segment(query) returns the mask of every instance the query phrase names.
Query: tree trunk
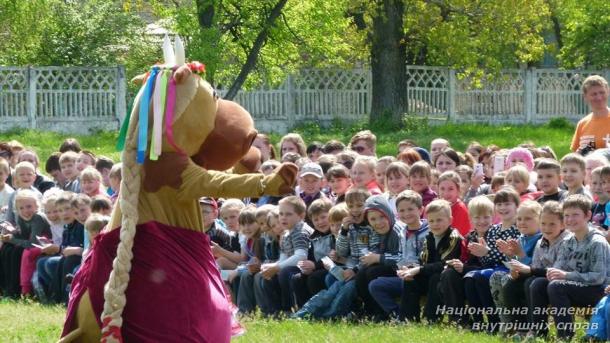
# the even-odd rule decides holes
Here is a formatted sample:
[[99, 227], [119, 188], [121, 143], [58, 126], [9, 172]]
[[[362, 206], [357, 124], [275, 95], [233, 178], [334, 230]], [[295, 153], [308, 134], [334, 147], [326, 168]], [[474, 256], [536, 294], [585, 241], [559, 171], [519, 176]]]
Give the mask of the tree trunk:
[[394, 123], [401, 123], [401, 116], [405, 113], [407, 100], [405, 91], [406, 81], [406, 49], [403, 40], [403, 18], [404, 6], [402, 0], [379, 0], [376, 5], [373, 21], [373, 26], [370, 34], [371, 46], [372, 94], [371, 122], [379, 122], [385, 120], [390, 120]]
[[287, 2], [287, 0], [279, 0], [269, 14], [261, 30], [257, 36], [247, 56], [246, 61], [243, 65], [237, 77], [232, 84], [224, 97], [226, 99], [231, 100], [235, 97], [250, 73], [255, 68], [259, 54], [269, 34], [269, 30], [274, 24], [276, 20], [281, 14], [283, 9]]

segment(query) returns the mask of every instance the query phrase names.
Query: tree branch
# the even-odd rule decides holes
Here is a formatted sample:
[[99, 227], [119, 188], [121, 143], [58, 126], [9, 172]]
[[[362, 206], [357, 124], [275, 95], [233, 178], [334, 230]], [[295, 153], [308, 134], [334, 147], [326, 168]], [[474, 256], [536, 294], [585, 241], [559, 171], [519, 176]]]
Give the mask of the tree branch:
[[273, 7], [262, 28], [255, 40], [250, 51], [247, 56], [246, 61], [242, 67], [239, 74], [229, 89], [224, 98], [231, 100], [235, 97], [250, 73], [255, 68], [259, 54], [269, 34], [269, 30], [274, 25], [276, 20], [280, 15], [288, 0], [279, 0], [274, 7]]

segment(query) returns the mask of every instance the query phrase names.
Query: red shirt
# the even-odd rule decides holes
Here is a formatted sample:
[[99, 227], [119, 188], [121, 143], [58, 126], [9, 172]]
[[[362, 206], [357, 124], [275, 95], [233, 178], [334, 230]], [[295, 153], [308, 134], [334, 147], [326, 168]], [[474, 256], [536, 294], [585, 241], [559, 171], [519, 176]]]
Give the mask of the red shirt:
[[367, 191], [368, 190], [371, 195], [377, 195], [382, 194], [382, 192], [378, 184], [374, 178], [373, 180], [366, 184]]
[[471, 229], [471, 224], [469, 216], [467, 207], [462, 201], [458, 199], [455, 203], [453, 203], [451, 207], [452, 215], [453, 220], [452, 221], [451, 226], [457, 229], [464, 238]]

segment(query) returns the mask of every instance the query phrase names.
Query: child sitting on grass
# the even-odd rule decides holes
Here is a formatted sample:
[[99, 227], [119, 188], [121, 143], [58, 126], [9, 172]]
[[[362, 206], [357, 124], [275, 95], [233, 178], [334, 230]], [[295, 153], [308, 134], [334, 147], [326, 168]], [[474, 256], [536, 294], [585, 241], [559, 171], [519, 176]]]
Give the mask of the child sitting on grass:
[[564, 224], [575, 235], [564, 243], [552, 268], [547, 269], [547, 278], [549, 282], [545, 294], [540, 293], [533, 296], [543, 298], [548, 294], [548, 300], [551, 307], [554, 311], [552, 312], [557, 331], [557, 338], [570, 340], [574, 334], [574, 318], [570, 308], [594, 306], [602, 298], [610, 264], [610, 257], [608, 243], [601, 233], [588, 225], [588, 221], [591, 216], [592, 201], [582, 194], [569, 195], [563, 205]]
[[[527, 200], [520, 204], [517, 210], [516, 223], [518, 229], [521, 234], [518, 239], [500, 240], [496, 240], [499, 251], [510, 258], [509, 263], [520, 263], [526, 265], [530, 265], [532, 260], [535, 246], [542, 235], [539, 229], [539, 220], [542, 207], [538, 202]], [[518, 278], [518, 273], [516, 269], [511, 268], [510, 272], [501, 270], [494, 272], [490, 278], [490, 287], [495, 304], [499, 308], [505, 308], [505, 300], [501, 291], [504, 286], [511, 280]], [[513, 317], [508, 311], [506, 315], [501, 316], [503, 323], [513, 322]]]
[[336, 252], [329, 252], [329, 258], [335, 261], [342, 259], [346, 262], [343, 270], [335, 268], [335, 263], [326, 260], [325, 267], [329, 272], [326, 279], [328, 289], [321, 291], [310, 299], [294, 316], [298, 318], [312, 317], [323, 319], [339, 318], [345, 316], [351, 311], [357, 296], [355, 277], [359, 269], [364, 266], [360, 259], [371, 252], [378, 253], [379, 243], [379, 237], [367, 223], [364, 213], [366, 199], [370, 197], [370, 193], [366, 190], [361, 188], [352, 188], [346, 194], [346, 202], [349, 215], [343, 219], [336, 242]]
[[451, 204], [452, 221], [451, 226], [456, 229], [463, 237], [467, 235], [471, 229], [471, 225], [467, 207], [460, 199], [460, 177], [455, 171], [447, 171], [440, 175], [439, 180], [439, 197], [447, 201]]
[[256, 219], [256, 212], [254, 208], [248, 207], [241, 211], [239, 218], [240, 231], [244, 239], [241, 249], [241, 262], [237, 269], [231, 272], [229, 279], [240, 312], [245, 313], [249, 313], [255, 309], [256, 303], [254, 292], [254, 277], [260, 270], [261, 265], [264, 258], [264, 238], [261, 237], [261, 231]]
[[280, 245], [280, 257], [278, 261], [273, 263], [266, 263], [261, 266], [261, 274], [264, 279], [263, 284], [263, 290], [267, 299], [272, 306], [271, 310], [271, 314], [277, 314], [281, 312], [288, 312], [292, 309], [293, 303], [292, 294], [290, 286], [290, 280], [293, 274], [299, 273], [298, 262], [306, 259], [308, 250], [310, 243], [310, 237], [314, 230], [304, 222], [306, 209], [303, 200], [297, 196], [289, 196], [279, 201], [279, 225], [286, 230], [281, 238]]
[[[33, 191], [38, 196], [39, 200], [42, 196], [42, 195], [33, 185], [36, 176], [35, 171], [35, 167], [30, 162], [24, 161], [18, 163], [15, 168], [15, 175], [13, 183], [15, 187], [15, 190], [24, 189], [29, 189]], [[8, 207], [6, 214], [6, 220], [13, 225], [17, 225], [17, 218], [18, 216], [17, 209], [14, 202], [15, 202], [16, 192], [14, 192], [9, 199]]]
[[339, 164], [333, 166], [328, 170], [326, 174], [327, 182], [329, 186], [330, 190], [330, 196], [334, 204], [337, 204], [345, 201], [345, 194], [352, 184], [351, 182], [349, 170], [344, 166]]
[[557, 201], [561, 203], [567, 195], [567, 191], [560, 189], [559, 186], [561, 182], [561, 165], [555, 160], [547, 158], [543, 158], [536, 163], [537, 183], [537, 187], [543, 194], [536, 200], [543, 205], [547, 201]]
[[396, 200], [397, 196], [403, 191], [409, 189], [409, 171], [410, 167], [406, 164], [402, 162], [393, 162], [385, 169], [385, 188], [386, 192], [384, 193], [391, 209], [397, 219]]
[[436, 310], [442, 303], [438, 289], [441, 274], [445, 267], [447, 261], [459, 258], [461, 254], [462, 238], [457, 230], [451, 227], [451, 204], [445, 200], [435, 200], [426, 207], [426, 215], [428, 220], [429, 230], [420, 259], [420, 266], [402, 268], [397, 272], [398, 276], [404, 280], [403, 290], [401, 296], [400, 317], [411, 321], [420, 321], [420, 299], [423, 294], [427, 296], [426, 303], [424, 307], [424, 315], [430, 324], [439, 321], [440, 313]]
[[[502, 263], [508, 261], [508, 257], [499, 250], [498, 241], [506, 241], [517, 238], [521, 235], [515, 225], [517, 207], [520, 203], [519, 195], [512, 187], [507, 186], [496, 193], [494, 199], [495, 213], [500, 217], [501, 223], [491, 227], [484, 237], [479, 237], [477, 242], [470, 242], [467, 247], [470, 253], [480, 258], [482, 268], [467, 273], [464, 277], [465, 291], [470, 307], [477, 309], [473, 318], [473, 329], [479, 330], [486, 329], [491, 332], [496, 332], [499, 328], [499, 316], [490, 310], [495, 308], [489, 283], [489, 279], [495, 271], [509, 271]], [[487, 313], [487, 324], [484, 323], [482, 313]]]
[[40, 248], [33, 245], [39, 243], [38, 238], [43, 236], [48, 239], [51, 237], [49, 225], [45, 217], [38, 213], [39, 207], [39, 199], [37, 194], [31, 190], [27, 189], [19, 189], [16, 194], [15, 199], [15, 205], [18, 213], [17, 222], [19, 229], [9, 233], [5, 233], [1, 235], [1, 239], [4, 244], [0, 250], [0, 273], [3, 279], [2, 291], [5, 296], [16, 297], [20, 294], [27, 295], [31, 294], [32, 290], [32, 286], [31, 279], [35, 269], [36, 258], [40, 255]]
[[79, 154], [75, 152], [71, 151], [67, 151], [61, 154], [59, 161], [62, 173], [66, 179], [66, 183], [63, 189], [75, 193], [81, 193], [81, 188], [79, 176], [80, 176], [80, 172], [77, 167], [77, 162], [79, 158]]
[[[546, 316], [538, 309], [546, 307], [546, 300], [538, 299], [533, 299], [531, 291], [541, 287], [546, 288], [548, 281], [546, 277], [547, 268], [552, 267], [563, 244], [573, 234], [567, 230], [564, 230], [562, 207], [557, 201], [547, 201], [542, 208], [540, 216], [540, 230], [543, 236], [536, 244], [530, 266], [515, 260], [509, 262], [513, 276], [504, 284], [501, 293], [505, 305], [511, 314], [514, 309], [527, 308], [526, 316], [521, 312], [508, 318], [518, 328], [523, 328], [516, 333], [517, 337], [530, 336], [547, 336]], [[529, 323], [526, 325], [519, 325], [523, 323]]]
[[475, 270], [481, 269], [483, 265], [479, 257], [469, 252], [468, 247], [468, 243], [478, 243], [480, 239], [485, 237], [493, 222], [494, 208], [493, 202], [486, 195], [481, 195], [473, 198], [468, 205], [469, 215], [474, 228], [464, 237], [461, 258], [447, 261], [447, 268], [442, 272], [440, 282], [440, 290], [444, 304], [448, 309], [453, 310], [453, 314], [450, 313], [449, 318], [450, 321], [467, 328], [471, 323], [469, 315], [459, 311], [465, 307], [465, 291], [464, 286], [465, 282], [464, 275]]
[[301, 272], [292, 276], [291, 283], [298, 307], [303, 306], [309, 299], [309, 298], [325, 288], [325, 279], [327, 272], [321, 260], [323, 257], [328, 256], [331, 250], [335, 249], [335, 237], [330, 232], [329, 214], [332, 204], [330, 200], [323, 198], [314, 201], [310, 206], [307, 211], [314, 224], [314, 233], [310, 236], [311, 242], [308, 252], [308, 259], [301, 261], [297, 264]]
[[[423, 249], [424, 243], [429, 231], [427, 220], [421, 219], [423, 209], [421, 196], [416, 192], [409, 190], [400, 193], [396, 200], [396, 204], [399, 218], [407, 226], [401, 236], [402, 252], [402, 256], [397, 265], [399, 270], [405, 267], [411, 267], [419, 265], [419, 257]], [[394, 318], [398, 316], [399, 304], [396, 300], [401, 296], [403, 285], [403, 280], [396, 275], [379, 277], [369, 283], [369, 292], [378, 305], [382, 308], [386, 315]]]
[[231, 237], [228, 246], [222, 246], [213, 241], [212, 242], [212, 251], [221, 270], [231, 270], [235, 269], [241, 260], [241, 238], [239, 234], [239, 214], [245, 207], [244, 203], [238, 199], [227, 199], [222, 205], [220, 209], [220, 217], [228, 230]]
[[379, 240], [379, 246], [376, 252], [370, 252], [360, 258], [360, 263], [364, 266], [359, 269], [355, 279], [357, 292], [360, 298], [364, 303], [364, 313], [374, 319], [380, 319], [385, 317], [385, 313], [372, 296], [369, 290], [369, 283], [379, 277], [395, 276], [398, 261], [402, 258], [402, 244], [403, 230], [397, 222], [394, 215], [387, 201], [383, 195], [370, 196], [365, 203], [365, 216], [368, 223], [373, 229]]

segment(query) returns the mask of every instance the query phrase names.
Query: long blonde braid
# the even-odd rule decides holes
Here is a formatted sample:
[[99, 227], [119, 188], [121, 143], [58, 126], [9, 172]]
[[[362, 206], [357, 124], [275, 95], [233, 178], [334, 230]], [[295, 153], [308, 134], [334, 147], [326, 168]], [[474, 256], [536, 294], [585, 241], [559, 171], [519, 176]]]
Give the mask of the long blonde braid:
[[[139, 106], [134, 106], [131, 117], [125, 147], [121, 158], [123, 163], [121, 184], [119, 196], [119, 204], [122, 215], [120, 233], [120, 241], [117, 248], [117, 255], [113, 262], [113, 268], [104, 290], [105, 299], [102, 316], [102, 342], [122, 342], [122, 337], [120, 331], [122, 324], [122, 313], [126, 303], [125, 291], [129, 282], [129, 276], [133, 255], [132, 250], [138, 219], [138, 201], [141, 182], [142, 166], [136, 163], [137, 135], [138, 120], [137, 115]], [[135, 103], [140, 103], [138, 98]]]

